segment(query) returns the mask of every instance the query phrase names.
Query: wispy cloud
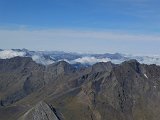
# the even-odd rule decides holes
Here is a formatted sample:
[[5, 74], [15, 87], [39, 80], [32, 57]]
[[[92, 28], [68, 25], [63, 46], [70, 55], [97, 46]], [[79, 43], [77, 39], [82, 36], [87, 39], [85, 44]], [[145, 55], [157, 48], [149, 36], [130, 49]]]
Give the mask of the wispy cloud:
[[138, 34], [125, 32], [115, 31], [93, 30], [77, 30], [65, 29], [35, 30], [29, 30], [25, 29], [25, 30], [20, 29], [18, 30], [0, 30], [0, 48], [6, 49], [17, 48], [25, 48], [33, 50], [58, 50], [62, 51], [81, 52], [86, 52], [99, 53], [110, 52], [135, 53], [144, 54], [142, 53], [149, 54], [159, 54], [160, 35], [148, 34]]
[[88, 40], [86, 39], [95, 40], [102, 40], [127, 41], [160, 41], [160, 35], [155, 35], [149, 34], [151, 35], [145, 34], [137, 34], [125, 32], [109, 31], [105, 31], [79, 30], [61, 29], [43, 30], [23, 30], [19, 29], [21, 30], [0, 30], [0, 41], [6, 40], [9, 41], [14, 41], [18, 40], [23, 41], [27, 40], [32, 41], [51, 40], [77, 40], [75, 39], [82, 40]]

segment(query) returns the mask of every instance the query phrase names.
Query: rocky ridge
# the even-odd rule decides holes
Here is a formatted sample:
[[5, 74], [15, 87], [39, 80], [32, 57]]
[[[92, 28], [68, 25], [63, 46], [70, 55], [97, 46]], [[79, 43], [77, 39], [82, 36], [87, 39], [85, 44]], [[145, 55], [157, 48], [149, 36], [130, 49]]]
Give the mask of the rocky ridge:
[[[121, 64], [114, 64], [110, 62], [102, 63], [104, 62], [97, 63], [89, 67], [77, 68], [71, 65], [64, 61], [57, 62], [47, 66], [35, 63], [31, 58], [23, 57], [16, 57], [10, 59], [0, 60], [0, 115], [1, 116], [0, 120], [15, 120], [20, 119], [29, 120], [33, 118], [36, 120], [42, 119], [43, 120], [50, 120], [54, 119], [63, 120], [129, 120], [159, 120], [160, 116], [159, 114], [160, 110], [160, 67], [154, 64], [150, 65], [141, 64], [135, 60], [126, 61]], [[51, 116], [47, 119], [46, 116]]]

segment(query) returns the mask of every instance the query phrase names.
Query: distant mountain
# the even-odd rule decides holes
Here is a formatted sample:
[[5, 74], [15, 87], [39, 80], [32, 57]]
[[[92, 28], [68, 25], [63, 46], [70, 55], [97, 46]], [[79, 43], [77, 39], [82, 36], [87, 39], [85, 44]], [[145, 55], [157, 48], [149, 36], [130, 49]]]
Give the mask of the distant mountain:
[[48, 65], [38, 64], [29, 57], [16, 57], [8, 59], [0, 59], [0, 120], [159, 120], [160, 116], [160, 66], [152, 65], [141, 64], [136, 60], [131, 60], [123, 62], [120, 64], [114, 64], [110, 62], [101, 62], [85, 67], [76, 67], [75, 65], [67, 63], [66, 61], [61, 61]]
[[108, 53], [104, 54], [87, 54], [69, 53], [57, 51], [30, 51], [26, 49], [12, 49], [10, 50], [0, 50], [0, 59], [4, 59], [11, 58], [18, 56], [23, 57], [30, 57], [36, 62], [44, 65], [48, 65], [59, 61], [65, 61], [71, 64], [73, 64], [77, 65], [77, 68], [81, 64], [83, 65], [81, 66], [88, 65], [92, 65], [99, 62], [106, 62], [111, 61], [112, 63], [119, 64], [127, 60], [136, 59], [138, 62], [146, 64], [153, 64], [160, 65], [160, 56], [143, 56], [127, 55], [118, 53], [112, 54]]

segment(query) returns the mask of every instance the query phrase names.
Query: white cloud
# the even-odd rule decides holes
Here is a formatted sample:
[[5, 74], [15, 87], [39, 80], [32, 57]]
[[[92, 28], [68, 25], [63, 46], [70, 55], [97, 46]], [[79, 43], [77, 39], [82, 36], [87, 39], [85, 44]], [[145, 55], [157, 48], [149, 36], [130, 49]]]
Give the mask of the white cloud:
[[10, 50], [2, 50], [4, 51], [0, 51], [0, 59], [4, 59], [11, 58], [18, 56], [22, 56], [20, 57], [25, 56], [26, 53], [25, 52], [21, 52]]
[[78, 62], [82, 64], [90, 64], [90, 65], [94, 64], [98, 62], [107, 62], [111, 60], [108, 58], [104, 58], [100, 59], [93, 57], [84, 57], [76, 59], [72, 61], [69, 62], [73, 64], [73, 63], [77, 63]]
[[44, 65], [48, 65], [54, 63], [54, 61], [52, 60], [46, 59], [43, 57], [37, 55], [33, 55], [32, 58], [36, 63], [39, 63]]

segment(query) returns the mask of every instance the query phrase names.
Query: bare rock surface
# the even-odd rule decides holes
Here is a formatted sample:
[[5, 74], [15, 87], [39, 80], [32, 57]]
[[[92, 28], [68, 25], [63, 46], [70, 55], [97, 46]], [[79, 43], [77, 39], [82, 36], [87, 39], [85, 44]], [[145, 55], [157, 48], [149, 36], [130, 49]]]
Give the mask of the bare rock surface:
[[41, 101], [42, 102], [40, 102], [24, 114], [19, 120], [59, 120], [55, 114], [52, 110], [46, 103]]

